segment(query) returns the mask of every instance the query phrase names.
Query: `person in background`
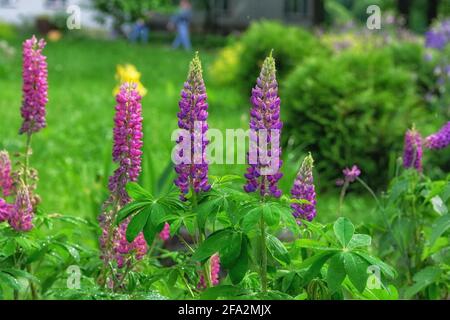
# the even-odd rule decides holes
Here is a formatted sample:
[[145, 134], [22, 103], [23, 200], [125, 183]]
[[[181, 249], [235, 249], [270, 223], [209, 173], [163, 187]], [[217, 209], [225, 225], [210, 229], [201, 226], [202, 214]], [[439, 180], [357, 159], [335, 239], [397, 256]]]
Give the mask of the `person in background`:
[[174, 30], [176, 27], [177, 35], [172, 45], [173, 48], [176, 49], [182, 45], [186, 51], [190, 51], [192, 47], [190, 39], [190, 33], [189, 29], [192, 16], [192, 8], [191, 3], [187, 0], [181, 0], [180, 2], [179, 9], [178, 13], [172, 17], [170, 21], [168, 26], [169, 30]]
[[147, 43], [149, 39], [149, 33], [150, 31], [148, 26], [146, 22], [143, 18], [139, 18], [135, 23], [132, 28], [131, 32], [129, 36], [131, 42], [136, 42], [140, 41], [143, 43]]

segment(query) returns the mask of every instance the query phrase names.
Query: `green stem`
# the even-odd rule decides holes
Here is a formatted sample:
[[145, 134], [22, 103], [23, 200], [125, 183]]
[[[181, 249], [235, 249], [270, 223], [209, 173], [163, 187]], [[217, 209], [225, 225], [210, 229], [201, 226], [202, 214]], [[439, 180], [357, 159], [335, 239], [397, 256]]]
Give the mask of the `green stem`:
[[[29, 280], [29, 283], [31, 292], [32, 300], [37, 300], [39, 299], [37, 291], [35, 286], [32, 280]], [[27, 265], [26, 268], [28, 273], [32, 274], [32, 270], [31, 265]]]
[[267, 292], [267, 255], [266, 236], [265, 223], [263, 215], [261, 215], [260, 224], [261, 237], [260, 241], [261, 259], [260, 267], [261, 285], [262, 292], [265, 293]]
[[[211, 284], [210, 273], [207, 262], [206, 261], [203, 265], [203, 270], [204, 276], [206, 283], [207, 288], [211, 287], [212, 285]], [[197, 245], [198, 246], [204, 241], [206, 237], [205, 235], [204, 228], [201, 228], [200, 224], [199, 223], [198, 216], [197, 219], [197, 226], [198, 230]], [[192, 189], [192, 196], [191, 200], [192, 206], [192, 211], [193, 213], [197, 210], [198, 202], [197, 193]]]
[[338, 212], [338, 217], [340, 217], [342, 216], [341, 213], [345, 197], [347, 189], [349, 185], [349, 182], [346, 180], [341, 190], [339, 201]]

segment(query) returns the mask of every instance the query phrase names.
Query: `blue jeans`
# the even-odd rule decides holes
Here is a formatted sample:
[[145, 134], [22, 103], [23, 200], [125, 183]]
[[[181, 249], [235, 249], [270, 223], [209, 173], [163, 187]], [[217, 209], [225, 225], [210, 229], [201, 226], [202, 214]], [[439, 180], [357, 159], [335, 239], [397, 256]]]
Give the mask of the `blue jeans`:
[[149, 38], [149, 28], [145, 25], [139, 24], [135, 24], [130, 35], [130, 39], [132, 42], [136, 42], [140, 40], [143, 43], [147, 43]]
[[185, 50], [190, 51], [192, 47], [190, 39], [189, 28], [189, 24], [187, 23], [181, 22], [177, 24], [177, 35], [172, 45], [173, 48], [176, 49], [180, 47], [181, 44], [183, 46]]

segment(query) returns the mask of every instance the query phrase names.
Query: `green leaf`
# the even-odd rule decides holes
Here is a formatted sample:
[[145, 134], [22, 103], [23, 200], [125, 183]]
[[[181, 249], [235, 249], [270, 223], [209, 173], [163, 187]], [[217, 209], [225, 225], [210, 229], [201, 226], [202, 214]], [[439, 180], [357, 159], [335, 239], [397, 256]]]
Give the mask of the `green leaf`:
[[431, 201], [434, 211], [441, 215], [445, 215], [448, 213], [448, 209], [441, 198], [442, 197], [436, 196], [432, 198]]
[[268, 250], [275, 259], [284, 264], [289, 264], [290, 262], [290, 257], [288, 251], [280, 240], [274, 236], [270, 234], [266, 235], [267, 244], [267, 248]]
[[362, 258], [366, 260], [370, 265], [374, 265], [379, 267], [382, 272], [387, 276], [391, 278], [395, 278], [396, 276], [396, 271], [390, 266], [379, 259], [368, 254], [367, 253], [358, 251], [359, 252], [354, 252]]
[[158, 225], [162, 223], [166, 222], [166, 215], [165, 208], [160, 204], [156, 202], [154, 202], [151, 207], [151, 213], [150, 218], [153, 224], [154, 225]]
[[264, 220], [268, 226], [275, 226], [279, 224], [280, 218], [280, 211], [275, 208], [272, 208], [272, 206], [267, 204], [262, 207], [263, 216]]
[[352, 249], [360, 247], [366, 247], [371, 245], [371, 238], [369, 235], [363, 234], [354, 234], [348, 245], [348, 249]]
[[438, 238], [447, 231], [450, 227], [450, 214], [446, 214], [436, 220], [433, 224], [430, 239], [430, 245], [433, 245]]
[[344, 265], [344, 258], [342, 253], [338, 253], [331, 258], [328, 263], [329, 265], [326, 278], [329, 288], [334, 292], [338, 290], [346, 276], [346, 271]]
[[344, 248], [347, 247], [348, 244], [352, 238], [354, 231], [354, 227], [350, 220], [344, 217], [340, 217], [334, 224], [333, 229], [334, 227], [334, 232], [337, 238], [341, 244]]
[[441, 270], [437, 267], [431, 266], [421, 270], [413, 276], [414, 285], [408, 288], [405, 292], [405, 298], [411, 298], [431, 284], [437, 281], [441, 274]]
[[261, 208], [258, 207], [251, 210], [243, 217], [241, 225], [244, 232], [248, 233], [256, 228], [260, 223], [261, 216], [262, 212]]
[[200, 297], [201, 300], [217, 300], [218, 298], [235, 299], [245, 294], [246, 294], [246, 290], [239, 287], [237, 287], [229, 285], [220, 285], [222, 286], [217, 286], [209, 288], [202, 293]]
[[7, 273], [0, 271], [0, 284], [3, 284], [11, 288], [16, 290], [20, 290], [20, 285], [16, 278], [15, 278], [11, 275]]
[[153, 198], [151, 194], [140, 186], [139, 184], [134, 182], [131, 182], [126, 185], [126, 190], [128, 194], [133, 200], [138, 201], [151, 201]]
[[298, 268], [300, 270], [306, 268], [307, 268], [306, 272], [302, 275], [302, 283], [303, 285], [309, 282], [320, 272], [322, 267], [335, 253], [333, 252], [324, 252], [317, 254], [305, 260]]
[[367, 269], [369, 265], [367, 261], [363, 259], [358, 255], [350, 252], [342, 252], [343, 257], [345, 270], [351, 282], [356, 288], [358, 290], [362, 293], [366, 287], [368, 276]]
[[144, 228], [150, 215], [151, 209], [152, 208], [145, 208], [147, 209], [143, 210], [133, 217], [129, 223], [126, 232], [126, 237], [127, 241], [131, 243], [138, 235]]
[[322, 251], [337, 251], [337, 249], [332, 247], [328, 247], [323, 243], [313, 239], [309, 239], [305, 238], [303, 239], [299, 239], [295, 240], [294, 245], [297, 248], [305, 248], [317, 250]]
[[16, 243], [14, 239], [9, 239], [6, 243], [6, 244], [3, 248], [1, 252], [5, 257], [8, 257], [14, 254], [16, 250]]
[[240, 254], [238, 258], [236, 260], [234, 264], [229, 270], [229, 275], [230, 279], [233, 284], [237, 284], [240, 283], [245, 276], [248, 269], [249, 256], [248, 255], [248, 238], [245, 236], [243, 236], [242, 239]]
[[149, 246], [151, 246], [157, 233], [158, 233], [158, 229], [151, 221], [151, 219], [148, 219], [143, 229], [143, 234], [146, 241]]
[[224, 229], [213, 233], [202, 243], [200, 245], [195, 252], [192, 257], [193, 260], [201, 261], [207, 259], [215, 253], [221, 251], [224, 247], [228, 245], [233, 233], [232, 229]]
[[228, 244], [221, 249], [219, 253], [220, 253], [220, 261], [221, 265], [225, 268], [229, 268], [231, 265], [235, 263], [236, 259], [238, 259], [240, 255], [241, 249], [242, 237], [242, 233], [238, 232], [234, 232], [231, 236]]
[[4, 272], [8, 273], [16, 278], [24, 278], [33, 282], [38, 283], [40, 282], [38, 278], [37, 278], [33, 275], [23, 270], [12, 268], [8, 268], [6, 269], [2, 269], [0, 272]]
[[408, 190], [408, 180], [398, 180], [392, 187], [389, 193], [388, 204], [391, 205], [403, 194]]
[[116, 222], [118, 224], [127, 218], [131, 215], [137, 212], [142, 210], [144, 207], [148, 206], [152, 203], [151, 202], [145, 201], [137, 201], [129, 203], [125, 206], [118, 212]]

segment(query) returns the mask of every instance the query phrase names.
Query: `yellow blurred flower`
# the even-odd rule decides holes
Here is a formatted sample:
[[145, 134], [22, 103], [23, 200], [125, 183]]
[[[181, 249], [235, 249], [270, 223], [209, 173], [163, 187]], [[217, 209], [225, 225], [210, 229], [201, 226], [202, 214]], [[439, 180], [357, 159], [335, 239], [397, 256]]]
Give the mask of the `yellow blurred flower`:
[[119, 92], [121, 84], [128, 82], [134, 82], [137, 86], [137, 90], [142, 97], [146, 95], [148, 91], [143, 85], [140, 80], [142, 74], [137, 70], [135, 66], [131, 64], [125, 64], [123, 65], [119, 64], [116, 68], [116, 73], [115, 77], [118, 83], [113, 92], [113, 95], [115, 95]]
[[234, 44], [226, 47], [222, 49], [219, 53], [217, 58], [214, 62], [210, 68], [210, 73], [212, 76], [213, 80], [220, 84], [227, 84], [231, 83], [236, 79], [236, 75], [238, 71], [239, 65], [239, 58], [241, 54], [243, 47], [239, 41]]
[[47, 39], [52, 42], [56, 42], [60, 40], [62, 37], [62, 33], [60, 31], [56, 30], [52, 30], [47, 33]]

